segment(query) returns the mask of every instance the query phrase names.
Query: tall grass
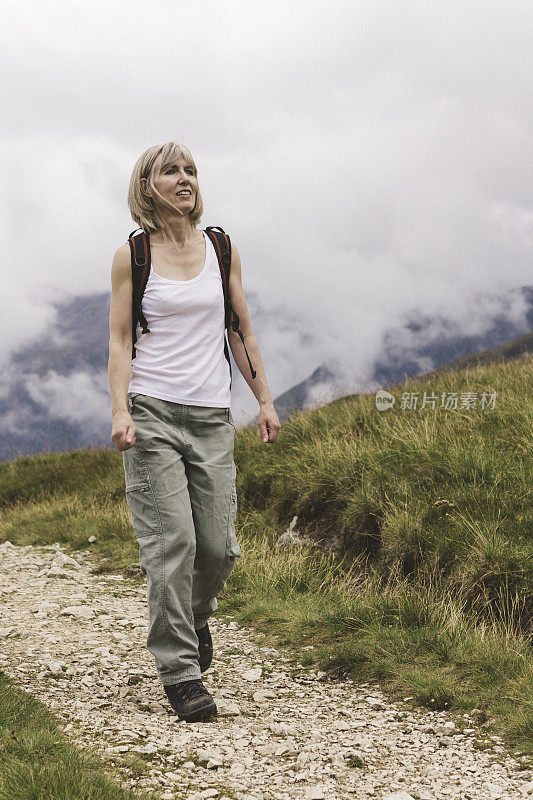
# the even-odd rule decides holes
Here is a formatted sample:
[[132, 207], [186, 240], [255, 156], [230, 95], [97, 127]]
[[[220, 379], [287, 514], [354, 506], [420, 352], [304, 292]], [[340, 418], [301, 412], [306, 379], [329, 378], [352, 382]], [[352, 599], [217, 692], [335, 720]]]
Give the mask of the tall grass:
[[[255, 429], [243, 430], [237, 439], [236, 452], [241, 488], [241, 510], [268, 511], [276, 525], [286, 524], [297, 513], [300, 531], [323, 542], [335, 541], [344, 552], [366, 555], [383, 579], [391, 570], [414, 581], [440, 576], [447, 588], [460, 594], [471, 609], [504, 616], [509, 603], [500, 599], [513, 596], [513, 607], [522, 609], [521, 624], [525, 631], [531, 627], [533, 560], [533, 441], [532, 358], [435, 377], [431, 390], [440, 397], [443, 392], [497, 391], [496, 409], [431, 410], [377, 412], [373, 395], [335, 403], [292, 417], [275, 447], [257, 451]], [[430, 391], [425, 384], [409, 381], [396, 390], [398, 400], [402, 391]]]

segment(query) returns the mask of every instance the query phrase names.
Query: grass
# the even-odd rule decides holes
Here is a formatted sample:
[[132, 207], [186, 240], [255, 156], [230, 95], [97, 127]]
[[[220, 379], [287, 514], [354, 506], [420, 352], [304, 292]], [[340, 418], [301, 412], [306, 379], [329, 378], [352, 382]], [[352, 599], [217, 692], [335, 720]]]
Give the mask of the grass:
[[[391, 411], [377, 412], [373, 395], [341, 399], [287, 419], [275, 446], [262, 446], [254, 425], [237, 432], [235, 447], [239, 504], [238, 535], [243, 553], [220, 601], [220, 609], [266, 634], [269, 641], [286, 644], [304, 665], [315, 665], [332, 675], [377, 680], [395, 696], [411, 695], [415, 704], [474, 716], [521, 753], [533, 753], [533, 673], [531, 655], [533, 592], [533, 381], [532, 358], [493, 364], [411, 380], [390, 390], [398, 400]], [[93, 548], [97, 572], [117, 572], [138, 562], [138, 548], [125, 499], [121, 453], [94, 449], [24, 458], [0, 465], [0, 539], [19, 544], [49, 545], [59, 541], [73, 550]], [[455, 393], [459, 408], [401, 409], [401, 392]], [[296, 532], [318, 545], [277, 549], [274, 545], [295, 514], [299, 517]], [[495, 408], [460, 408], [461, 392], [496, 392]]]
[[417, 585], [392, 572], [387, 583], [362, 565], [303, 548], [274, 552], [268, 541], [250, 538], [245, 541], [244, 555], [233, 574], [231, 591], [227, 592], [223, 607], [245, 624], [276, 631], [276, 643], [286, 644], [300, 653], [300, 662], [326, 671], [334, 677], [350, 676], [362, 681], [377, 679], [397, 697], [411, 696], [415, 704], [438, 710], [469, 712], [476, 708], [484, 711], [484, 718], [524, 752], [530, 752], [533, 715], [533, 666], [526, 636], [516, 632], [516, 621], [506, 629], [500, 616], [482, 619], [454, 594], [438, 585]]
[[0, 706], [0, 800], [146, 800], [155, 796], [132, 791], [119, 786], [104, 771], [101, 761], [93, 750], [84, 747], [83, 752], [74, 746], [61, 730], [60, 724], [41, 702], [28, 693], [16, 687], [4, 673], [0, 672], [0, 692], [2, 699]]

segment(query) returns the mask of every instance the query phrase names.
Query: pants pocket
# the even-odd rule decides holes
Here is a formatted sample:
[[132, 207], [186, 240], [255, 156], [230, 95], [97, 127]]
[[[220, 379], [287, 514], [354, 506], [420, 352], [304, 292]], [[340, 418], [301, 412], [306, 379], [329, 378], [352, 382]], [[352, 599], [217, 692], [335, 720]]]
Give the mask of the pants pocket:
[[227, 408], [227, 421], [230, 423], [236, 433], [236, 431], [235, 425], [232, 413], [230, 408]]
[[229, 517], [228, 522], [228, 531], [226, 549], [226, 554], [231, 560], [241, 556], [242, 552], [236, 537], [235, 526], [237, 510], [237, 495], [235, 485], [231, 492]]
[[135, 399], [138, 395], [138, 393], [134, 393], [128, 392], [126, 397], [127, 401], [127, 405], [130, 416], [133, 412], [134, 408], [134, 403]]
[[122, 452], [125, 472], [125, 488], [126, 500], [131, 513], [132, 523], [136, 537], [140, 538], [161, 533], [162, 527], [153, 489], [150, 480], [147, 468], [138, 446], [134, 445], [130, 448]]
[[233, 488], [230, 495], [226, 531], [224, 554], [220, 564], [220, 568], [214, 582], [210, 587], [208, 594], [209, 596], [204, 598], [204, 603], [209, 602], [221, 592], [242, 553], [236, 537], [235, 528], [235, 523], [237, 508], [237, 497], [235, 488]]

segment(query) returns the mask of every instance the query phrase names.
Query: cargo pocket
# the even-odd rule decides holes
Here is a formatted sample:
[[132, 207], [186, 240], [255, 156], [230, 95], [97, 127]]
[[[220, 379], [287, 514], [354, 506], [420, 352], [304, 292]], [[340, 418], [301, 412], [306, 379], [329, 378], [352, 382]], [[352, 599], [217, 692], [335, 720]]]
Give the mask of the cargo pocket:
[[235, 533], [235, 524], [237, 509], [237, 493], [236, 495], [235, 485], [231, 491], [227, 520], [225, 549], [220, 571], [218, 576], [215, 581], [209, 600], [216, 596], [221, 592], [234, 568], [238, 558], [242, 555]]
[[234, 485], [231, 491], [230, 505], [228, 521], [228, 537], [226, 541], [226, 556], [233, 562], [242, 555], [241, 549], [239, 546], [235, 532], [235, 521], [237, 518], [237, 491]]
[[144, 573], [154, 557], [150, 543], [154, 541], [159, 541], [162, 528], [160, 516], [146, 465], [140, 450], [135, 445], [123, 452], [126, 487], [125, 485], [126, 500], [131, 513], [131, 519], [135, 534], [139, 544], [140, 567]]

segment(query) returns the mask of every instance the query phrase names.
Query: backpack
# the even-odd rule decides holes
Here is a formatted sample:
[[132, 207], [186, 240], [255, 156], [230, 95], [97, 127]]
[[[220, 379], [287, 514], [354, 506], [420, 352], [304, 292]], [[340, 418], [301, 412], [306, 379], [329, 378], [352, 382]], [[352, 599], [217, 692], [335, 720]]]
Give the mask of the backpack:
[[[139, 233], [132, 232], [128, 238], [131, 254], [131, 265], [133, 289], [132, 294], [132, 359], [136, 357], [135, 344], [137, 340], [136, 328], [139, 321], [143, 333], [150, 332], [142, 307], [142, 299], [148, 280], [151, 264], [149, 235], [139, 228]], [[243, 334], [239, 327], [239, 317], [233, 309], [229, 297], [229, 280], [231, 261], [231, 242], [229, 237], [219, 226], [208, 226], [205, 232], [213, 244], [219, 265], [222, 280], [225, 314], [225, 334], [230, 325], [239, 336], [243, 344], [251, 371], [252, 379], [255, 379], [256, 375], [245, 347]], [[224, 340], [224, 352], [230, 368], [230, 390], [231, 388], [231, 364], [227, 339], [225, 335]]]

